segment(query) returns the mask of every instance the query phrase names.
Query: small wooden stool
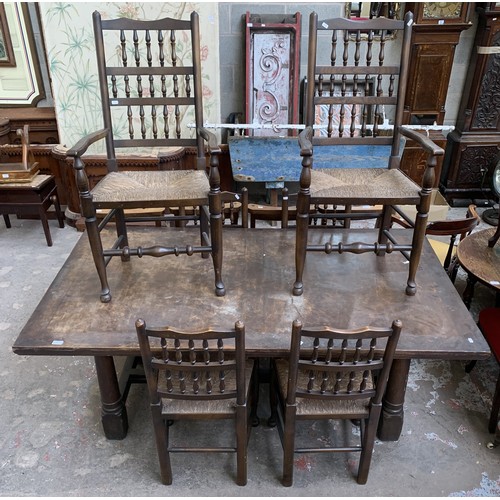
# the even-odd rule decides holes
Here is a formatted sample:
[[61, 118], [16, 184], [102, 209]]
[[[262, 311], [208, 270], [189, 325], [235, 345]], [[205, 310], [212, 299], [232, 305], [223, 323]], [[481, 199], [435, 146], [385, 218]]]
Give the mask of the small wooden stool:
[[11, 227], [9, 214], [31, 214], [38, 213], [40, 217], [48, 246], [52, 246], [52, 240], [48, 223], [47, 212], [50, 206], [54, 205], [57, 218], [59, 222], [59, 227], [64, 229], [64, 218], [60, 208], [54, 176], [50, 175], [38, 174], [29, 182], [20, 182], [4, 184], [0, 184], [0, 214], [2, 214], [7, 228]]

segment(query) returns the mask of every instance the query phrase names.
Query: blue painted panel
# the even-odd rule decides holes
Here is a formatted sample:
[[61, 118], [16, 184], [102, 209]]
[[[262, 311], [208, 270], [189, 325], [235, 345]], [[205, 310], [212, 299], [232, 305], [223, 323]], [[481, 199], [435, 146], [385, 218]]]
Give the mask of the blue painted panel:
[[[257, 182], [291, 182], [299, 180], [302, 167], [299, 144], [296, 137], [277, 138], [273, 137], [250, 137], [230, 136], [228, 142], [233, 176], [236, 181]], [[391, 147], [384, 145], [358, 145], [348, 146], [344, 145], [326, 146], [322, 145], [314, 148], [314, 168], [387, 168]]]

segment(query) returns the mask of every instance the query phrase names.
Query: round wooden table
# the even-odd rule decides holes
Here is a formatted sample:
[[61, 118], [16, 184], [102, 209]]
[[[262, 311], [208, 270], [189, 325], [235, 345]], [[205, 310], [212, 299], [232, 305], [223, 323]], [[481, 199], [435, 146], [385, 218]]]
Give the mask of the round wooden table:
[[473, 297], [475, 284], [479, 282], [491, 288], [497, 292], [500, 292], [500, 244], [495, 245], [493, 248], [488, 247], [488, 240], [495, 234], [496, 228], [489, 228], [491, 229], [482, 230], [471, 234], [461, 241], [457, 249], [457, 257], [460, 264], [467, 273], [467, 285], [464, 291], [463, 297], [464, 302], [469, 309]]

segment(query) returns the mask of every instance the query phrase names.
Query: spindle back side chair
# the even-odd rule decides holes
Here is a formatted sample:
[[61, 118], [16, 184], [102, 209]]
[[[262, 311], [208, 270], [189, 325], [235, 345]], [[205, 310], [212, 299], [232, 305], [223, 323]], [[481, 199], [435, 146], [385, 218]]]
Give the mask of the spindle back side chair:
[[[297, 320], [293, 322], [289, 359], [275, 359], [272, 372], [271, 399], [272, 417], [277, 423], [284, 450], [282, 484], [290, 487], [293, 482], [294, 453], [361, 452], [357, 480], [358, 484], [365, 484], [367, 480], [383, 398], [402, 326], [401, 321], [395, 319], [390, 328], [377, 328], [367, 327], [355, 330], [341, 330], [328, 327], [306, 328]], [[337, 439], [330, 435], [326, 446], [318, 446], [317, 439], [311, 436], [313, 443], [308, 446], [305, 442], [296, 444], [296, 429], [298, 420], [360, 420], [360, 441], [358, 445], [350, 445], [351, 439]]]
[[[253, 361], [245, 359], [245, 327], [241, 321], [237, 321], [233, 329], [223, 330], [208, 329], [196, 332], [188, 332], [169, 327], [148, 327], [143, 319], [137, 319], [136, 327], [148, 388], [153, 424], [163, 484], [172, 484], [171, 452], [234, 452], [237, 456], [237, 484], [243, 486], [247, 481], [247, 446], [250, 429], [250, 407], [253, 401]], [[235, 437], [235, 446], [221, 446], [217, 432], [213, 436], [217, 443], [210, 446], [186, 446], [174, 446], [169, 439], [169, 424], [179, 420], [204, 420], [208, 427], [214, 419], [232, 420], [235, 426], [230, 429]]]

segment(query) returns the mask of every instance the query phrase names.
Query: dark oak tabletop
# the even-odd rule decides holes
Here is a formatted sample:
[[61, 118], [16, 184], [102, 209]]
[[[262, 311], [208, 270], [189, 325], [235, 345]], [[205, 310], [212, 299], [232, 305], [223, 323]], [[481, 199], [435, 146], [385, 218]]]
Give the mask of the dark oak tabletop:
[[[249, 353], [264, 356], [276, 356], [288, 351], [292, 321], [298, 317], [308, 326], [328, 324], [340, 328], [353, 328], [367, 325], [388, 326], [395, 317], [404, 321], [396, 358], [478, 359], [490, 356], [490, 351], [467, 308], [426, 242], [417, 275], [418, 291], [412, 298], [405, 294], [408, 264], [401, 254], [395, 253], [386, 256], [312, 253], [307, 256], [303, 297], [294, 297], [291, 292], [294, 280], [294, 230], [225, 228], [224, 233], [224, 251], [223, 274], [227, 292], [225, 297], [216, 297], [213, 292], [213, 271], [211, 260], [193, 256], [132, 259], [126, 264], [114, 258], [107, 268], [113, 299], [105, 305], [99, 301], [99, 285], [86, 236], [82, 237], [16, 341], [12, 349], [18, 354], [55, 355], [130, 355], [139, 353], [134, 324], [140, 316], [152, 325], [172, 325], [180, 328], [227, 327], [239, 319], [246, 324], [246, 346]], [[145, 228], [132, 228], [129, 238], [131, 245], [136, 244], [139, 233], [147, 232], [147, 244], [161, 244], [169, 232], [176, 231], [181, 241], [193, 230]], [[376, 242], [377, 232], [368, 230], [340, 230], [335, 234], [351, 241]], [[309, 233], [314, 243], [326, 242], [327, 234], [319, 229]]]

